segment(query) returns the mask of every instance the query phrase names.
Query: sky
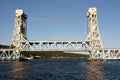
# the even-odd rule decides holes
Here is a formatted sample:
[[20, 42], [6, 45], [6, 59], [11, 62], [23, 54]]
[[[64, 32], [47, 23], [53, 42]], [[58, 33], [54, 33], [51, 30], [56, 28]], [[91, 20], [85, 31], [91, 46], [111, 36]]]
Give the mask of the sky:
[[97, 9], [98, 24], [102, 41], [104, 47], [107, 48], [120, 48], [120, 4], [120, 0], [0, 0], [0, 29], [1, 27], [0, 34], [0, 44], [5, 44], [9, 45], [11, 41], [13, 31], [14, 27], [15, 17], [15, 10], [18, 9], [22, 9], [26, 13], [28, 17], [27, 22], [27, 34], [28, 40], [82, 40], [82, 41], [86, 39], [87, 35], [87, 33], [88, 21], [86, 16], [88, 9], [92, 7], [96, 7]]

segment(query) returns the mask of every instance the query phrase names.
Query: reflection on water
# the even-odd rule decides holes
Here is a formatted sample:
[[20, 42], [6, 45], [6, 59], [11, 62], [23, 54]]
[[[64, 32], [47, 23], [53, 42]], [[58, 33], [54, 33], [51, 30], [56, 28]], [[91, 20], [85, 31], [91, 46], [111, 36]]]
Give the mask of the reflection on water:
[[0, 80], [21, 80], [25, 79], [25, 78], [26, 70], [25, 72], [26, 69], [25, 64], [22, 62], [16, 61], [12, 61], [14, 62], [0, 62]]
[[108, 62], [110, 61], [104, 62], [89, 62], [84, 59], [74, 58], [70, 58], [72, 59], [34, 59], [30, 61], [21, 62], [17, 61], [9, 62], [0, 62], [0, 80], [120, 80], [120, 63], [119, 61], [115, 62]]
[[22, 79], [20, 80], [25, 79], [25, 75], [28, 74], [26, 72], [26, 68], [25, 63], [18, 61], [14, 61], [16, 62], [11, 63], [11, 71], [9, 71], [9, 75], [8, 76], [12, 79], [16, 79], [14, 80]]
[[102, 67], [100, 62], [98, 61], [94, 61], [96, 62], [89, 62], [87, 68], [87, 79], [90, 80], [103, 80], [102, 71]]

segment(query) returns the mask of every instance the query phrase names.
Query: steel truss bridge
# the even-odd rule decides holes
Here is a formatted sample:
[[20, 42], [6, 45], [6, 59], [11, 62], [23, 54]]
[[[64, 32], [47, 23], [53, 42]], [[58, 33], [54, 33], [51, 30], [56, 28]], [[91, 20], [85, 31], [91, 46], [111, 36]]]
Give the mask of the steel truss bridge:
[[57, 40], [59, 41], [53, 40], [55, 41], [51, 40], [52, 41], [48, 40], [50, 41], [46, 40], [48, 41], [34, 41], [20, 42], [20, 46], [23, 51], [89, 51], [90, 49], [89, 50], [90, 46], [89, 41], [65, 41]]
[[15, 14], [15, 25], [13, 33], [11, 42], [11, 46], [15, 46], [15, 48], [13, 49], [0, 49], [0, 60], [6, 60], [15, 59], [13, 60], [20, 59], [22, 57], [23, 57], [21, 53], [23, 51], [56, 51], [71, 52], [75, 53], [76, 52], [85, 52], [89, 53], [91, 59], [120, 59], [120, 49], [118, 49], [112, 48], [114, 49], [103, 48], [102, 42], [100, 36], [98, 24], [97, 15], [97, 9], [95, 8], [89, 8], [87, 13], [88, 23], [88, 32], [87, 37], [84, 41], [76, 40], [45, 40], [31, 41], [27, 39], [27, 29], [26, 22], [27, 16], [23, 10], [19, 9], [16, 10]]

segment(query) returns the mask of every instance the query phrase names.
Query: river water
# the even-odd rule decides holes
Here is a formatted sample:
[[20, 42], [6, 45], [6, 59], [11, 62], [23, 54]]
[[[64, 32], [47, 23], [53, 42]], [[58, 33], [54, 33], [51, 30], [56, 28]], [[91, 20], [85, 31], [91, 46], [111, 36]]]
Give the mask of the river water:
[[99, 61], [91, 62], [84, 59], [76, 58], [71, 58], [67, 59], [35, 59], [28, 61], [21, 61], [4, 62], [0, 62], [0, 80], [120, 80], [120, 61], [109, 61], [103, 62], [105, 61]]

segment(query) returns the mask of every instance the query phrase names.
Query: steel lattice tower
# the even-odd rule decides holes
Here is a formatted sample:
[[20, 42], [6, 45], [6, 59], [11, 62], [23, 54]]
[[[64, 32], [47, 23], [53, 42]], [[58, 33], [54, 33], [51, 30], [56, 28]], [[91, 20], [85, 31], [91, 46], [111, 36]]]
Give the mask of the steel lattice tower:
[[19, 9], [17, 9], [15, 13], [16, 14], [15, 17], [15, 24], [13, 33], [11, 43], [12, 46], [19, 47], [19, 41], [23, 41], [27, 40], [27, 29], [26, 31], [27, 27], [26, 22], [27, 16], [24, 12], [23, 10]]
[[98, 26], [97, 13], [97, 9], [95, 8], [89, 8], [88, 13], [87, 11], [88, 25], [88, 32], [87, 39], [85, 40], [90, 40], [91, 42], [91, 49], [99, 49], [103, 47], [102, 45], [102, 41], [101, 40]]

